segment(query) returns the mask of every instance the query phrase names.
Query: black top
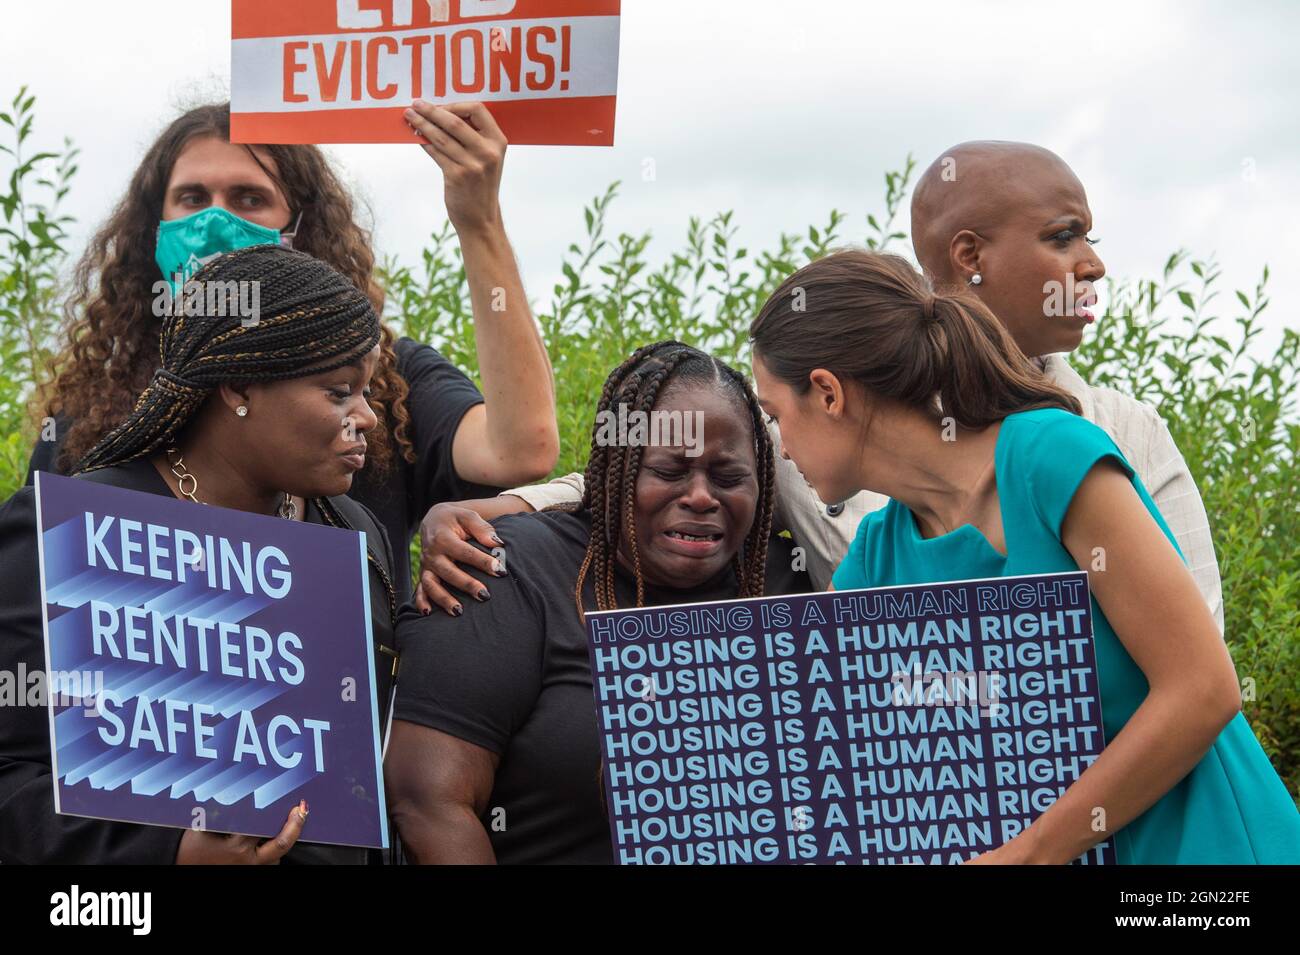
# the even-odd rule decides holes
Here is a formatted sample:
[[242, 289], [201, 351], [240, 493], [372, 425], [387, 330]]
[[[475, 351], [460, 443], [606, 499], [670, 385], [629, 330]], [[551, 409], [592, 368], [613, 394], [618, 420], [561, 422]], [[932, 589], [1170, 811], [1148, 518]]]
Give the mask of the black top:
[[[184, 830], [55, 814], [53, 803], [48, 712], [43, 698], [38, 705], [0, 705], [0, 863], [119, 864], [166, 864], [174, 862]], [[29, 673], [45, 669], [35, 496], [33, 487], [22, 487], [0, 507], [0, 672]], [[373, 636], [376, 646], [376, 687], [381, 719], [385, 718], [393, 664], [393, 599], [383, 578], [391, 575], [391, 553], [385, 532], [364, 507], [343, 497], [324, 498], [328, 516], [312, 501], [308, 501], [304, 520], [366, 531]], [[171, 489], [146, 457], [128, 463], [79, 475], [80, 479], [171, 497]], [[298, 842], [282, 860], [285, 864], [378, 862], [380, 854], [367, 849]], [[17, 687], [20, 697], [26, 698], [26, 687]]]
[[[396, 695], [394, 718], [432, 727], [501, 755], [484, 823], [499, 863], [612, 864], [611, 837], [599, 785], [600, 748], [586, 634], [576, 610], [573, 591], [590, 535], [590, 519], [586, 513], [547, 512], [507, 516], [492, 522], [505, 547], [507, 578], [494, 578], [472, 569], [467, 571], [489, 585], [492, 597], [485, 603], [470, 602], [459, 619], [438, 612], [425, 617], [408, 604], [399, 615], [400, 687]], [[646, 586], [645, 604], [655, 605], [735, 599], [739, 589], [730, 565], [712, 581], [687, 591]], [[773, 536], [769, 546], [766, 594], [805, 593], [812, 588], [806, 573], [792, 571], [791, 541]], [[635, 577], [618, 567], [615, 596], [619, 607], [636, 606]], [[593, 580], [588, 575], [584, 607], [595, 607]]]
[[[453, 438], [466, 412], [484, 400], [474, 383], [436, 349], [403, 336], [395, 344], [397, 372], [408, 382], [409, 439], [416, 458], [415, 464], [404, 460], [394, 437], [390, 436], [393, 455], [389, 472], [378, 477], [371, 466], [356, 474], [349, 496], [369, 508], [385, 528], [393, 550], [393, 575], [400, 602], [410, 597], [410, 540], [430, 507], [442, 501], [495, 496], [502, 489], [465, 482], [456, 475], [452, 455]], [[57, 466], [62, 436], [67, 433], [67, 419], [58, 419], [55, 426], [56, 441], [38, 441], [30, 460], [26, 483], [31, 485], [36, 470], [64, 473]]]

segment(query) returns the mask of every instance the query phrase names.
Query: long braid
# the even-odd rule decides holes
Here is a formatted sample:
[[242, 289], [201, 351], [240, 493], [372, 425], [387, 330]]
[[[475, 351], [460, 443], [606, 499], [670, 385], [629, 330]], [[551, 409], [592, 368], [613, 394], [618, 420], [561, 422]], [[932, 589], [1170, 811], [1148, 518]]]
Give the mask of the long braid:
[[[610, 513], [610, 503], [605, 491], [611, 474], [618, 468], [620, 462], [615, 460], [611, 448], [600, 441], [598, 426], [592, 433], [591, 451], [585, 473], [585, 488], [581, 506], [591, 514], [591, 542], [601, 542], [600, 547], [590, 543], [579, 570], [575, 594], [576, 605], [580, 617], [585, 616], [581, 596], [585, 580], [589, 571], [593, 574], [598, 606], [614, 606], [613, 591], [607, 591], [606, 564], [610, 551], [611, 534], [607, 527]], [[640, 347], [611, 373], [604, 384], [597, 408], [598, 414], [615, 406], [615, 398], [622, 388], [629, 373], [651, 354], [667, 342]]]
[[[602, 575], [597, 593], [598, 609], [608, 609], [616, 606], [615, 587], [618, 551], [624, 539], [628, 542], [636, 582], [637, 606], [644, 604], [644, 583], [635, 528], [635, 487], [643, 451], [640, 446], [619, 446], [610, 453], [611, 468], [607, 473], [607, 506], [618, 510], [622, 520], [606, 520], [606, 526], [611, 531], [607, 547], [601, 559]], [[630, 411], [647, 411], [651, 408], [667, 375], [686, 353], [680, 350], [663, 356], [662, 349], [649, 356], [649, 368], [635, 370], [628, 375], [618, 393], [618, 405], [628, 405]]]
[[738, 567], [740, 597], [761, 596], [765, 590], [767, 546], [771, 535], [775, 509], [774, 491], [776, 478], [774, 445], [764, 422], [764, 415], [752, 390], [739, 372], [719, 362], [719, 370], [730, 379], [745, 397], [755, 437], [756, 457], [760, 471], [759, 484], [760, 490], [758, 508], [743, 549], [743, 561]]
[[[638, 445], [626, 448], [621, 499], [627, 534], [628, 547], [631, 555], [636, 583], [636, 607], [644, 606], [644, 579], [641, 567], [639, 547], [635, 527], [635, 488], [644, 448]], [[678, 364], [693, 354], [683, 349], [662, 358], [660, 364], [647, 373], [631, 410], [648, 412], [652, 410], [665, 383]], [[612, 594], [613, 580], [613, 569], [611, 565], [610, 589]]]
[[149, 454], [169, 444], [221, 383], [279, 381], [336, 369], [352, 363], [369, 352], [380, 339], [379, 321], [368, 299], [333, 268], [303, 253], [276, 246], [258, 245], [219, 256], [193, 276], [199, 290], [216, 288], [219, 282], [228, 290], [243, 281], [257, 281], [260, 315], [252, 323], [237, 315], [185, 315], [186, 293], [175, 299], [175, 314], [165, 318], [159, 336], [161, 364], [125, 421], [102, 438], [77, 464], [74, 471], [87, 471], [124, 463]]
[[[631, 533], [634, 541], [634, 521], [630, 524], [631, 515], [625, 504], [628, 493], [626, 481], [629, 470], [629, 452], [635, 450], [620, 444], [606, 448], [606, 467], [604, 477], [605, 545], [598, 554], [596, 598], [598, 607], [605, 608], [616, 606], [615, 589], [617, 554], [625, 532]], [[615, 394], [611, 410], [632, 401], [641, 388], [643, 377], [642, 370], [634, 369], [628, 375]]]
[[[585, 491], [579, 507], [590, 512], [591, 533], [575, 585], [574, 598], [579, 618], [585, 621], [584, 584], [589, 573], [593, 576], [597, 610], [616, 609], [614, 584], [620, 535], [626, 532], [636, 581], [636, 606], [643, 606], [645, 593], [635, 521], [635, 491], [643, 451], [640, 446], [610, 445], [600, 441], [602, 413], [615, 411], [620, 403], [631, 405], [633, 410], [650, 411], [673, 372], [698, 365], [709, 367], [714, 378], [742, 397], [750, 414], [758, 471], [758, 507], [741, 551], [733, 561], [741, 596], [761, 596], [764, 591], [767, 544], [773, 521], [775, 476], [774, 449], [756, 398], [744, 377], [717, 359], [680, 342], [666, 341], [640, 347], [611, 373], [602, 388], [585, 476]], [[602, 759], [595, 772], [601, 805], [605, 803]]]
[[643, 453], [641, 446], [609, 445], [600, 440], [602, 412], [614, 414], [622, 404], [632, 411], [651, 411], [674, 373], [697, 379], [705, 369], [714, 379], [742, 399], [749, 413], [755, 444], [759, 491], [756, 516], [733, 563], [741, 597], [760, 596], [764, 592], [767, 546], [773, 523], [775, 475], [774, 449], [756, 398], [742, 374], [697, 349], [676, 341], [665, 341], [641, 347], [613, 371], [602, 388], [585, 476], [585, 490], [581, 505], [591, 516], [591, 534], [575, 585], [574, 598], [579, 617], [585, 617], [583, 594], [586, 577], [592, 576], [597, 610], [616, 609], [615, 583], [620, 545], [625, 541], [636, 582], [636, 606], [644, 606], [645, 590], [635, 523], [635, 491]]

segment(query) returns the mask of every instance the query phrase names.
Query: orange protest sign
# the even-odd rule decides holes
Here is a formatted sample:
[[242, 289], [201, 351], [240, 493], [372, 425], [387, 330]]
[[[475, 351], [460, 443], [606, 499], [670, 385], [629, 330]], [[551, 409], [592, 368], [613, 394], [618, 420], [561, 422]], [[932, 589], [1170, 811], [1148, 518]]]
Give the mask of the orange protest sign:
[[484, 102], [513, 144], [613, 145], [616, 102], [620, 0], [232, 0], [232, 58], [231, 141], [245, 143], [352, 143], [411, 142], [411, 133], [401, 114], [416, 97], [434, 103], [476, 100]]

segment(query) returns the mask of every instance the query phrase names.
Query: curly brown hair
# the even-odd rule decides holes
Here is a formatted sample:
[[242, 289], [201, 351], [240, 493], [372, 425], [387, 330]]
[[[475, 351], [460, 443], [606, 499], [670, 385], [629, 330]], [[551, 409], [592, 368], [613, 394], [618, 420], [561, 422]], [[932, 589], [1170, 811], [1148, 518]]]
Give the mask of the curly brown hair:
[[[123, 197], [89, 243], [74, 272], [73, 292], [64, 304], [64, 339], [49, 376], [38, 388], [32, 406], [34, 418], [61, 415], [71, 419], [60, 450], [58, 468], [65, 473], [102, 438], [126, 419], [159, 365], [159, 323], [152, 313], [153, 286], [161, 277], [154, 257], [156, 229], [162, 214], [167, 184], [179, 154], [193, 138], [214, 137], [230, 142], [229, 102], [195, 107], [173, 121], [146, 152]], [[384, 291], [373, 278], [374, 257], [368, 232], [355, 223], [352, 199], [322, 151], [313, 145], [259, 145], [274, 165], [269, 167], [251, 146], [243, 146], [282, 191], [294, 215], [303, 212], [303, 226], [293, 246], [333, 267], [366, 295], [378, 316], [383, 314]], [[381, 322], [381, 356], [371, 383], [371, 404], [379, 423], [369, 436], [368, 460], [383, 472], [392, 462], [391, 431], [406, 462], [415, 461], [408, 434], [407, 383], [396, 370], [395, 334]]]

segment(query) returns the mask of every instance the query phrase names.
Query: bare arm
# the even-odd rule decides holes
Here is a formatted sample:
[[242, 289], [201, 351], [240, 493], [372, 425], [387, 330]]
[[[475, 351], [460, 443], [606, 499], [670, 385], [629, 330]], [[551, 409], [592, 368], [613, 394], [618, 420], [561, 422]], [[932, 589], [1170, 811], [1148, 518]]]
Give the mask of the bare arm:
[[[1094, 548], [1104, 547], [1107, 570], [1089, 573], [1092, 592], [1127, 652], [1146, 676], [1150, 691], [1138, 709], [1096, 760], [1024, 833], [977, 861], [1067, 863], [1132, 821], [1173, 788], [1203, 757], [1219, 733], [1240, 709], [1240, 690], [1234, 668], [1215, 621], [1192, 576], [1141, 501], [1126, 476], [1113, 461], [1101, 461], [1084, 478], [1062, 523], [1061, 538], [1081, 570], [1091, 566]], [[1104, 811], [1104, 831], [1094, 829], [1095, 809]]]
[[496, 860], [488, 835], [479, 818], [486, 811], [499, 761], [499, 755], [435, 729], [398, 719], [394, 722], [384, 769], [390, 810], [407, 856], [417, 864], [494, 864]]
[[482, 103], [461, 103], [438, 106], [417, 101], [405, 118], [426, 140], [424, 148], [443, 170], [448, 216], [458, 234], [470, 294], [484, 402], [464, 414], [451, 447], [456, 472], [463, 480], [506, 487], [542, 478], [554, 467], [560, 451], [552, 372], [547, 352], [531, 312], [503, 222], [498, 197], [507, 140]]

